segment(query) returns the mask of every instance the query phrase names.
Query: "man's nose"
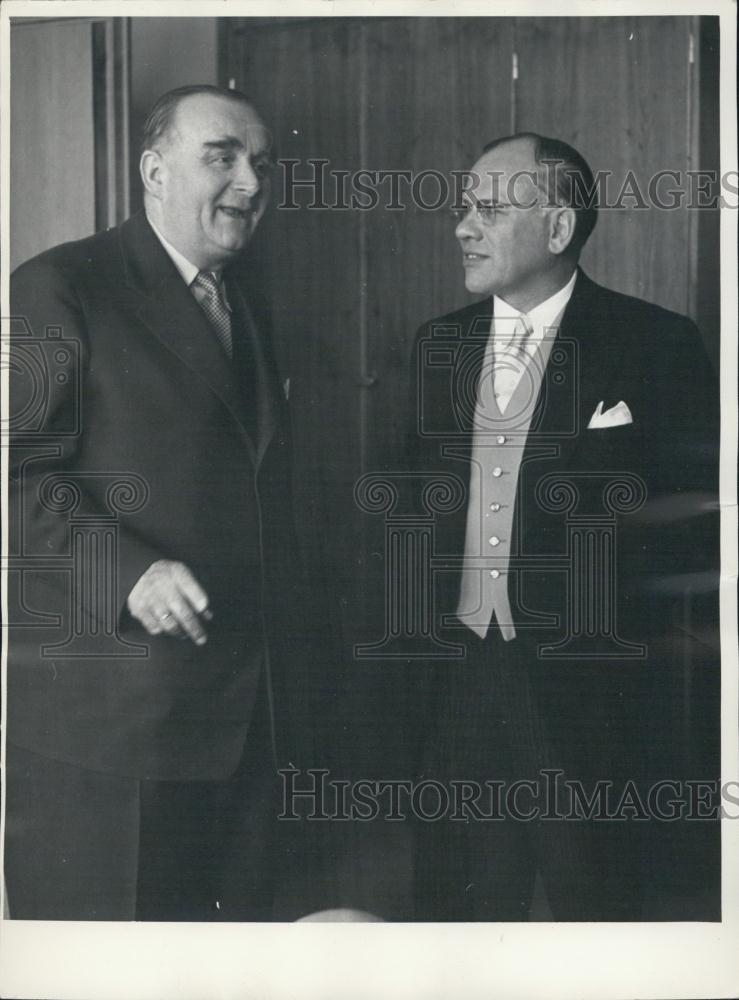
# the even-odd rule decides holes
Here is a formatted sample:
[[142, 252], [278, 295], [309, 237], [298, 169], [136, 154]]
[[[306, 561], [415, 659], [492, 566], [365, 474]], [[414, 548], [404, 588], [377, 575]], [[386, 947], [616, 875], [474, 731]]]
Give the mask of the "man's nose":
[[259, 192], [262, 183], [260, 177], [255, 170], [248, 155], [243, 155], [238, 158], [236, 167], [233, 177], [233, 186], [238, 190], [245, 193], [250, 196], [253, 196]]
[[455, 236], [460, 242], [467, 239], [473, 239], [477, 240], [481, 238], [481, 228], [474, 209], [471, 206], [466, 213], [458, 223], [455, 229]]

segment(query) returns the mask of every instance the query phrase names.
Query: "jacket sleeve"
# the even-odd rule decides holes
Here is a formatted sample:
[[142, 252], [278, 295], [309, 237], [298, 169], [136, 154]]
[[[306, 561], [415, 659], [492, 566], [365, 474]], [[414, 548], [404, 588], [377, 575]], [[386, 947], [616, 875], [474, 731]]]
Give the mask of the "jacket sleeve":
[[[74, 272], [50, 252], [21, 266], [11, 277], [11, 316], [9, 402], [10, 453], [9, 484], [11, 547], [23, 571], [37, 565], [54, 566], [54, 559], [72, 559], [70, 517], [112, 517], [90, 485], [99, 472], [85, 455], [86, 409], [85, 386], [90, 354], [90, 324], [83, 301], [75, 286]], [[128, 594], [144, 570], [163, 555], [117, 520], [117, 576], [114, 598], [119, 615], [125, 610]], [[99, 603], [110, 599], [111, 591], [99, 593], [92, 586], [82, 588], [86, 598], [82, 610], [95, 619], [104, 618], [105, 610]], [[69, 574], [50, 572], [46, 577], [58, 586]]]

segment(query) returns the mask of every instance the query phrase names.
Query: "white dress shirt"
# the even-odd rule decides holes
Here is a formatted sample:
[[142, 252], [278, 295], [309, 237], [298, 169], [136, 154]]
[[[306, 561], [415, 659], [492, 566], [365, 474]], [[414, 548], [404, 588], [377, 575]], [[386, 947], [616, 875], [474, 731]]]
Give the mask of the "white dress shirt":
[[[177, 269], [196, 301], [201, 304], [207, 293], [199, 286], [193, 284], [200, 270], [169, 242], [162, 234], [147, 213], [147, 220], [165, 250]], [[232, 311], [227, 295], [221, 271], [211, 270], [210, 272], [215, 278], [219, 286], [219, 291], [224, 304], [228, 310]]]
[[[490, 350], [494, 358], [496, 351], [504, 353], [519, 319], [523, 319], [531, 332], [525, 343], [525, 351], [531, 359], [536, 355], [548, 331], [550, 331], [550, 339], [554, 338], [562, 314], [572, 295], [577, 275], [575, 270], [566, 285], [527, 313], [522, 313], [498, 296], [494, 296], [494, 306], [491, 333]], [[523, 365], [510, 383], [510, 393], [504, 398], [498, 397], [496, 401], [502, 414], [504, 411], [523, 374]], [[493, 370], [491, 365], [488, 370]]]

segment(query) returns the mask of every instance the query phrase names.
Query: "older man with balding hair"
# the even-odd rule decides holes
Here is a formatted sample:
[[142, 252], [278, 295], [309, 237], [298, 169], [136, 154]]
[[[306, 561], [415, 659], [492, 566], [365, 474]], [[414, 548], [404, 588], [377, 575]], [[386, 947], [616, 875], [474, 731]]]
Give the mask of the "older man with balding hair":
[[[49, 381], [43, 427], [15, 432], [11, 516], [23, 534], [28, 567], [46, 559], [45, 567], [24, 575], [23, 603], [56, 618], [58, 625], [13, 629], [9, 649], [6, 873], [12, 917], [40, 919], [268, 920], [272, 914], [279, 758], [285, 673], [301, 664], [301, 580], [291, 515], [288, 419], [285, 396], [272, 353], [267, 312], [242, 261], [270, 196], [271, 137], [250, 99], [238, 92], [204, 85], [180, 88], [159, 98], [146, 123], [141, 164], [146, 209], [117, 228], [49, 250], [18, 268], [12, 279], [11, 308], [36, 338], [53, 327], [70, 346], [67, 377]], [[44, 483], [68, 481], [78, 496], [75, 527], [115, 514], [114, 570], [96, 587], [97, 563], [74, 566], [72, 573], [55, 571], [48, 558], [70, 555], [70, 512], [47, 500]], [[129, 485], [129, 502], [112, 506], [111, 483], [118, 478]], [[65, 416], [79, 401], [79, 433], [65, 436]], [[22, 384], [11, 385], [11, 409], [25, 398]], [[28, 457], [23, 448], [42, 440], [49, 446]], [[74, 609], [74, 649], [67, 643]]]

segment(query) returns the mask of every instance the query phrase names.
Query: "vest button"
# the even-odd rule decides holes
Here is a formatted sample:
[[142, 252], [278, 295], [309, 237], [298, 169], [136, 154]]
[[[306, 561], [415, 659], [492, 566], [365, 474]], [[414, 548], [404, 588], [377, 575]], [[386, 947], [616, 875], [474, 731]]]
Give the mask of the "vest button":
[[502, 474], [502, 468], [500, 467], [494, 467], [492, 475], [496, 478], [500, 477]]
[[500, 509], [500, 503], [496, 502], [494, 502], [489, 505], [490, 510], [494, 512], [498, 512]]
[[507, 438], [503, 435], [499, 435], [496, 439], [498, 445], [502, 445], [506, 443]]
[[496, 569], [494, 569], [490, 571], [490, 576], [494, 579], [498, 579], [500, 576], [500, 571]]
[[496, 536], [492, 536], [489, 540], [490, 545], [492, 546], [496, 546], [500, 543], [500, 539]]

